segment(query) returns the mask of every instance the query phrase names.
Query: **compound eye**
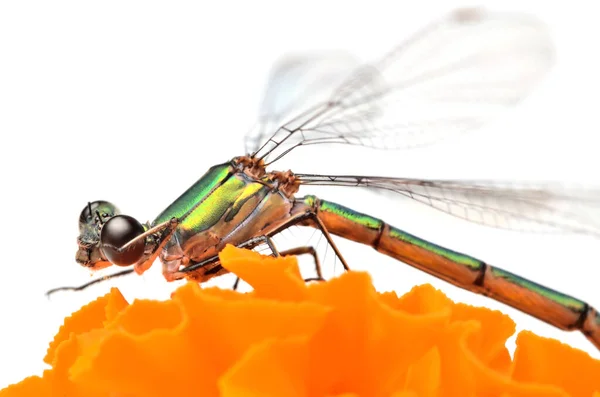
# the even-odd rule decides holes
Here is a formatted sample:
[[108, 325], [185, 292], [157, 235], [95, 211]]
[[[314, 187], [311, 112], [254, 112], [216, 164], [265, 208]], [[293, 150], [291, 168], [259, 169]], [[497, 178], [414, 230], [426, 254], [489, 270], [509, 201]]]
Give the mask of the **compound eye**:
[[100, 236], [101, 248], [107, 260], [116, 265], [121, 266], [127, 266], [135, 263], [143, 256], [145, 248], [145, 240], [141, 239], [123, 250], [119, 249], [136, 237], [144, 233], [144, 228], [135, 218], [125, 215], [116, 215], [109, 219], [102, 227]]
[[[79, 222], [80, 230], [87, 225], [101, 224], [109, 218], [119, 213], [119, 211], [115, 205], [106, 201], [100, 200], [98, 201], [90, 202], [85, 206], [80, 215]], [[98, 213], [101, 218], [97, 219], [98, 217]]]

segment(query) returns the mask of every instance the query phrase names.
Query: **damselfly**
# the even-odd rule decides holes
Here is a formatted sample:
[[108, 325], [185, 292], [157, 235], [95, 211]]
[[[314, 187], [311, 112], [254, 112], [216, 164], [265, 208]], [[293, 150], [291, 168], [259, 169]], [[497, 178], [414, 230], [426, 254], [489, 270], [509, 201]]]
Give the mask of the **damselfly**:
[[[105, 201], [89, 202], [80, 215], [77, 263], [94, 270], [113, 265], [132, 267], [109, 277], [130, 273], [142, 274], [159, 257], [165, 278], [170, 281], [187, 278], [202, 282], [227, 272], [219, 263], [218, 254], [226, 244], [252, 248], [266, 242], [274, 255], [311, 254], [314, 258], [318, 277], [322, 277], [318, 257], [312, 247], [300, 247], [279, 253], [270, 238], [295, 224], [319, 229], [347, 271], [348, 264], [332, 239], [331, 234], [372, 246], [376, 250], [465, 289], [496, 299], [561, 329], [581, 331], [600, 349], [600, 314], [587, 303], [473, 258], [421, 239], [376, 218], [313, 196], [295, 197], [303, 185], [356, 186], [380, 191], [397, 197], [404, 196], [465, 220], [499, 228], [551, 232], [566, 232], [600, 236], [600, 225], [588, 215], [600, 207], [600, 191], [568, 189], [548, 184], [504, 184], [485, 181], [454, 181], [343, 175], [322, 175], [272, 171], [267, 168], [297, 147], [340, 143], [388, 150], [431, 143], [438, 139], [479, 127], [492, 117], [522, 99], [553, 63], [553, 48], [543, 25], [527, 17], [470, 10], [458, 10], [421, 31], [373, 64], [344, 73], [334, 59], [294, 59], [275, 68], [267, 91], [258, 125], [246, 135], [247, 154], [213, 167], [150, 223], [142, 224]], [[98, 280], [81, 286], [55, 289], [82, 289]]]

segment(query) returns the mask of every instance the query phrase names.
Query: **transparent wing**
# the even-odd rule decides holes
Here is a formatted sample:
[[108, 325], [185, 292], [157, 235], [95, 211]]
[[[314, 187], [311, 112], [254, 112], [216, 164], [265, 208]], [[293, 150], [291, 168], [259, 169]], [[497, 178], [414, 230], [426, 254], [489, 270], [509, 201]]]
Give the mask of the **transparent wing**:
[[296, 54], [286, 56], [275, 65], [270, 75], [260, 108], [259, 117], [256, 124], [245, 136], [245, 142], [246, 154], [254, 153], [268, 136], [286, 121], [295, 116], [294, 112], [306, 110], [306, 106], [321, 102], [327, 99], [333, 89], [340, 85], [359, 64], [357, 60], [349, 54], [338, 52], [325, 54], [314, 53], [310, 54]]
[[295, 116], [270, 133], [261, 133], [261, 146], [253, 153], [253, 157], [265, 159], [268, 165], [296, 147], [313, 144], [330, 143], [351, 144], [386, 149], [393, 149], [425, 145], [480, 126], [524, 97], [553, 63], [553, 50], [546, 28], [537, 20], [519, 15], [488, 13], [477, 10], [459, 10], [420, 32], [375, 63], [357, 69], [323, 101], [314, 103], [311, 108], [299, 109]]
[[323, 185], [352, 186], [380, 190], [385, 193], [412, 199], [451, 215], [479, 224], [504, 229], [543, 233], [562, 232], [594, 235], [600, 238], [600, 189], [587, 189], [551, 183], [507, 183], [483, 181], [419, 180], [415, 179], [359, 176], [333, 176], [306, 174], [296, 174], [302, 185]]

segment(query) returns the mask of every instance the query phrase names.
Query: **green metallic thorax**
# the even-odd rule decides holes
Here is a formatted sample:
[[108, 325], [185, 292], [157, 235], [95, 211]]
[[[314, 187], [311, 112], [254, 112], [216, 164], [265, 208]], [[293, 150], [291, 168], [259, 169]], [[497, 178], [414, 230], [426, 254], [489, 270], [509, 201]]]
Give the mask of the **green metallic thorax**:
[[209, 196], [211, 192], [225, 181], [231, 176], [231, 167], [229, 162], [223, 164], [217, 165], [210, 168], [207, 173], [203, 176], [162, 212], [157, 217], [152, 223], [153, 226], [169, 220], [172, 218], [185, 218], [199, 205]]
[[265, 234], [270, 225], [275, 225], [287, 216], [293, 203], [272, 187], [267, 179], [259, 180], [238, 171], [232, 163], [228, 162], [213, 167], [201, 178], [161, 213], [151, 224], [156, 225], [175, 217], [180, 220], [180, 224], [161, 254], [162, 262], [176, 267], [176, 263], [186, 258], [192, 261], [200, 261], [218, 254], [225, 244], [238, 245], [255, 236]]

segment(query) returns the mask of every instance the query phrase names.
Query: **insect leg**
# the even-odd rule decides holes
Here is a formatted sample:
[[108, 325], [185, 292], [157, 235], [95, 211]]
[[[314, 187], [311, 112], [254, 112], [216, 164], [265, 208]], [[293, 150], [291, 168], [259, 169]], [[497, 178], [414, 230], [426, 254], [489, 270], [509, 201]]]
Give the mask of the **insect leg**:
[[[286, 229], [299, 223], [304, 223], [308, 219], [313, 220], [316, 227], [318, 229], [323, 233], [328, 243], [332, 248], [338, 258], [341, 262], [345, 270], [350, 270], [348, 264], [339, 251], [326, 227], [315, 212], [310, 211], [302, 214], [288, 221], [270, 234], [275, 235]], [[261, 236], [254, 239], [259, 240], [264, 238], [268, 238], [269, 247], [275, 257], [280, 256], [309, 254], [313, 256], [315, 263], [315, 270], [317, 274], [317, 278], [313, 278], [305, 280], [306, 281], [323, 280], [321, 266], [316, 250], [311, 246], [303, 246], [290, 249], [279, 253], [275, 248], [271, 238], [267, 236]], [[251, 245], [244, 243], [239, 246], [241, 247], [246, 244], [247, 245]], [[236, 279], [235, 288], [238, 282]]]
[[53, 294], [60, 291], [80, 291], [85, 289], [90, 286], [107, 280], [112, 279], [134, 273], [134, 269], [130, 268], [128, 269], [105, 276], [97, 278], [79, 286], [73, 287], [75, 286], [58, 287], [47, 291], [45, 295], [48, 297]]
[[[308, 254], [312, 256], [314, 260], [315, 268], [316, 274], [317, 272], [317, 277], [308, 278], [303, 281], [323, 281], [324, 279], [322, 275], [321, 267], [317, 252], [313, 246], [301, 246], [279, 252], [273, 251], [273, 256], [277, 257], [280, 256], [299, 255]], [[241, 278], [237, 277], [232, 288], [233, 290], [237, 290]]]
[[314, 260], [315, 269], [317, 276], [316, 278], [305, 279], [305, 281], [323, 280], [321, 266], [319, 258], [315, 249], [313, 246], [301, 246], [286, 250], [281, 252], [281, 256], [296, 255], [300, 255], [307, 254], [312, 256]]
[[137, 242], [144, 239], [165, 229], [168, 229], [168, 232], [162, 234], [159, 241], [167, 240], [173, 234], [179, 223], [179, 220], [176, 218], [172, 218], [153, 227], [141, 234], [133, 238], [121, 247], [115, 248], [116, 251], [120, 252], [124, 251]]
[[239, 285], [240, 279], [237, 275], [236, 278], [236, 279], [232, 287], [232, 290], [236, 291]]
[[349, 271], [350, 269], [346, 261], [341, 254], [341, 253], [332, 238], [328, 230], [324, 224], [316, 213], [310, 212], [310, 218], [315, 222], [316, 226], [323, 234], [329, 245], [331, 246], [339, 260], [341, 261], [342, 265], [346, 271]]
[[[154, 262], [177, 228], [179, 221], [177, 218], [172, 218], [172, 219], [161, 224], [153, 228], [148, 230], [145, 234], [151, 231], [150, 230], [158, 228], [160, 225], [163, 228], [168, 228], [166, 233], [161, 234], [159, 239], [158, 244], [153, 250], [149, 257], [141, 259], [138, 263], [134, 264], [134, 269], [137, 274], [140, 275], [150, 268]], [[132, 241], [130, 241], [121, 248], [123, 249], [132, 243]]]
[[[351, 270], [332, 238], [327, 228], [318, 216], [318, 214], [312, 210], [306, 210], [296, 216], [280, 226], [270, 234], [275, 235], [288, 228], [297, 224], [302, 224], [305, 226], [311, 226], [320, 230], [330, 246], [331, 246], [346, 271]], [[315, 261], [315, 269], [317, 274], [317, 278], [311, 278], [304, 281], [308, 281], [323, 280], [320, 262], [315, 249], [311, 246], [305, 246], [303, 247], [299, 247], [280, 253], [283, 255], [290, 255], [311, 254]]]
[[[268, 244], [273, 256], [276, 257], [283, 256], [308, 254], [312, 256], [314, 260], [317, 277], [313, 278], [306, 279], [305, 281], [323, 280], [320, 262], [316, 251], [314, 247], [310, 246], [302, 246], [293, 248], [279, 252], [276, 248], [271, 238], [267, 236], [260, 236], [256, 239], [261, 239], [264, 237], [264, 241]], [[241, 278], [237, 277], [232, 288], [233, 290], [237, 290]], [[237, 247], [243, 248], [243, 244]]]
[[[238, 245], [239, 248], [252, 248], [261, 243], [267, 244], [272, 252], [273, 256], [279, 256], [280, 254], [272, 241], [271, 236], [276, 234], [292, 226], [300, 223], [304, 223], [317, 228], [321, 231], [341, 262], [345, 270], [351, 270], [337, 247], [326, 227], [316, 213], [312, 211], [305, 211], [290, 219], [288, 219], [267, 235], [256, 236]], [[170, 281], [177, 280], [186, 277], [186, 276], [196, 280], [196, 277], [192, 277], [192, 273], [196, 273], [198, 281], [202, 282], [219, 275], [226, 273], [225, 269], [220, 265], [218, 255], [202, 261], [188, 264], [185, 268], [172, 271], [163, 272], [166, 279]], [[320, 261], [316, 260], [315, 263], [317, 274], [321, 277]], [[239, 284], [236, 279], [235, 288]], [[306, 253], [311, 253], [309, 248]], [[308, 220], [313, 222], [306, 223]]]
[[[278, 257], [281, 255], [280, 254], [276, 248], [271, 238], [267, 236], [260, 236], [256, 238], [248, 241], [248, 242], [243, 243], [237, 248], [244, 248], [253, 244], [249, 243], [252, 241], [253, 242], [257, 240], [263, 240], [269, 247], [274, 257]], [[237, 290], [238, 286], [239, 286], [240, 278], [236, 276], [236, 279], [232, 287], [233, 291]]]
[[[185, 267], [175, 272], [178, 274], [176, 279], [185, 277], [188, 274], [192, 273], [208, 266], [212, 268], [205, 273], [210, 274], [216, 273], [223, 268], [222, 267], [219, 262], [219, 257], [216, 255], [200, 262], [191, 262]], [[276, 257], [280, 256], [279, 252], [276, 248], [271, 237], [264, 235], [254, 237], [236, 246], [239, 248], [252, 248], [262, 243], [267, 244], [272, 253], [272, 255]]]

